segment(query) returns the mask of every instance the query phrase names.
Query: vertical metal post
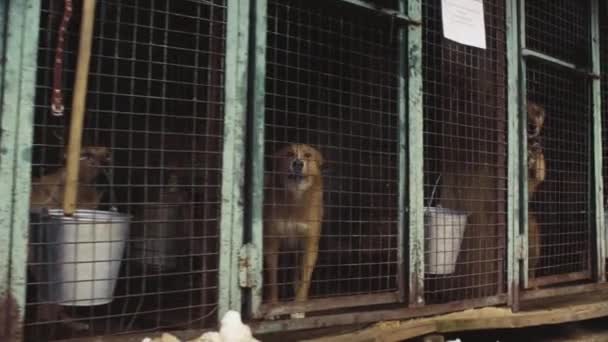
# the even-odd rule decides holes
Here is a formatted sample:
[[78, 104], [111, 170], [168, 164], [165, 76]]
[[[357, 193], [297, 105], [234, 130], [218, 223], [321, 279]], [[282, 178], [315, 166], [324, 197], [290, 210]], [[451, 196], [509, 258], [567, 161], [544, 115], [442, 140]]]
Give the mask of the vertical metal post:
[[[409, 233], [409, 305], [424, 305], [424, 196], [423, 173], [423, 113], [422, 90], [422, 25], [407, 25], [407, 49], [402, 45], [400, 51], [407, 56], [407, 71], [403, 70], [400, 81], [400, 87], [407, 91], [407, 105], [400, 109], [400, 123], [404, 118], [407, 131], [407, 138], [400, 134], [400, 139], [407, 143], [407, 169], [401, 169], [407, 172], [407, 189], [408, 207], [407, 226]], [[407, 16], [415, 21], [421, 21], [421, 0], [401, 0], [400, 6], [405, 7], [407, 1]], [[400, 160], [400, 166], [405, 165], [405, 160], [402, 165]], [[404, 64], [403, 59], [400, 64]], [[400, 140], [400, 150], [402, 145]]]
[[519, 159], [520, 170], [519, 185], [520, 207], [519, 238], [516, 240], [519, 242], [516, 246], [520, 258], [519, 272], [521, 283], [524, 288], [528, 288], [529, 260], [529, 242], [528, 235], [529, 231], [528, 222], [528, 173], [527, 150], [527, 90], [526, 67], [526, 61], [522, 54], [522, 50], [526, 49], [526, 33], [525, 0], [519, 0], [518, 20], [519, 22], [519, 47], [518, 51], [520, 64], [519, 71], [519, 104], [518, 113], [520, 122], [518, 128], [520, 152]]
[[0, 320], [0, 341], [22, 341], [22, 332], [26, 301], [25, 297], [30, 183], [34, 104], [40, 8], [40, 0], [4, 1], [0, 6], [0, 20], [2, 20], [2, 55], [4, 63], [2, 70], [2, 104], [0, 123], [0, 206]]
[[[591, 184], [593, 184], [591, 189], [592, 199], [591, 207], [595, 215], [594, 219], [597, 261], [595, 270], [598, 282], [602, 282], [606, 281], [605, 267], [606, 249], [606, 237], [603, 201], [603, 177], [602, 172], [603, 160], [602, 156], [603, 150], [602, 146], [601, 97], [601, 80], [598, 76], [591, 79], [592, 85], [592, 110], [593, 114], [592, 119], [592, 151], [593, 178]], [[595, 75], [600, 75], [600, 40], [599, 17], [599, 5], [598, 0], [591, 0], [591, 52], [592, 73]]]
[[[407, 71], [407, 50], [408, 46], [407, 33], [407, 27], [401, 26], [399, 29], [399, 68], [398, 123], [398, 163], [397, 167], [398, 173], [398, 235], [397, 258], [398, 268], [397, 275], [398, 283], [399, 301], [404, 302], [407, 296], [405, 282], [406, 281], [404, 248], [407, 243], [404, 233], [406, 230], [406, 222], [407, 216], [405, 211], [407, 206], [406, 201], [407, 201], [406, 186], [407, 176], [405, 172], [407, 165], [407, 136], [406, 109], [409, 89], [406, 87]], [[401, 0], [399, 3], [399, 12], [405, 14], [407, 7], [407, 0]]]
[[238, 266], [239, 252], [243, 239], [244, 216], [243, 207], [244, 200], [243, 193], [245, 162], [245, 139], [247, 107], [247, 81], [249, 14], [249, 1], [227, 0], [227, 23], [225, 65], [225, 113], [224, 118], [222, 195], [220, 243], [218, 314], [221, 318], [229, 309], [241, 310], [241, 294], [238, 278]]
[[250, 63], [251, 78], [250, 82], [251, 88], [250, 97], [252, 120], [252, 125], [251, 161], [252, 165], [251, 180], [251, 196], [250, 200], [251, 210], [251, 243], [259, 252], [261, 257], [256, 258], [251, 266], [256, 277], [253, 284], [251, 296], [251, 314], [256, 317], [262, 302], [263, 290], [263, 214], [264, 162], [265, 120], [265, 93], [266, 59], [267, 5], [267, 0], [254, 0], [251, 16], [251, 29], [253, 33], [251, 40], [251, 49], [253, 53]]
[[509, 306], [516, 306], [518, 302], [519, 284], [519, 265], [516, 247], [519, 234], [520, 220], [519, 212], [523, 203], [520, 202], [519, 181], [522, 177], [519, 166], [521, 137], [519, 133], [520, 122], [519, 89], [519, 67], [520, 63], [518, 25], [518, 10], [516, 1], [506, 0], [507, 49], [508, 101], [508, 170], [507, 209], [507, 289]]

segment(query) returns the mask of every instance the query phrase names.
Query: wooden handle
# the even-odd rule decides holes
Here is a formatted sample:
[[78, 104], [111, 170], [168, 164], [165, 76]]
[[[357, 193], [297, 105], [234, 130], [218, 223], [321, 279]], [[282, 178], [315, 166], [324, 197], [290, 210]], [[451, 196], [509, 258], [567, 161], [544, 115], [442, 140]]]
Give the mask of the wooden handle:
[[79, 166], [81, 147], [83, 125], [86, 101], [88, 79], [95, 14], [96, 0], [83, 0], [80, 35], [77, 65], [72, 102], [72, 107], [70, 133], [67, 154], [67, 164], [63, 207], [65, 215], [71, 216], [75, 212], [77, 205], [77, 197]]

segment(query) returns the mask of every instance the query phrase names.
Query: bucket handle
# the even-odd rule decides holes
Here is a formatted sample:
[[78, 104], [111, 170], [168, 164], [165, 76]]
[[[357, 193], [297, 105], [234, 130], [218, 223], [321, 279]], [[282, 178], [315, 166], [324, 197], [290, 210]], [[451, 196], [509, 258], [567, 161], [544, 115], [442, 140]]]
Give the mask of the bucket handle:
[[431, 207], [437, 187], [441, 178], [441, 174], [439, 174], [435, 183], [432, 190], [430, 198], [428, 203], [428, 207]]

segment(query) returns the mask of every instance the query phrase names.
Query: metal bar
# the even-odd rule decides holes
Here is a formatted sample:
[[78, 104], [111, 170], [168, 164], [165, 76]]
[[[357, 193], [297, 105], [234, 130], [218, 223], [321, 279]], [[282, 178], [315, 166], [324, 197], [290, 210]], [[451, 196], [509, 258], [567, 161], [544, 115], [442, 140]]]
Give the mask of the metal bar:
[[[407, 81], [404, 74], [400, 78], [400, 84], [407, 85], [407, 93], [408, 99], [405, 118], [407, 127], [407, 177], [408, 203], [409, 209], [408, 214], [409, 248], [409, 303], [413, 305], [424, 305], [424, 212], [423, 151], [423, 122], [422, 79], [422, 26], [408, 26], [407, 33]], [[421, 18], [421, 0], [409, 0], [407, 4], [407, 14], [414, 18]]]
[[226, 51], [225, 63], [226, 67], [225, 92], [225, 103], [223, 161], [221, 224], [220, 234], [221, 238], [220, 245], [218, 314], [221, 318], [225, 312], [232, 309], [241, 311], [241, 293], [238, 280], [238, 264], [240, 247], [243, 240], [243, 192], [246, 118], [247, 112], [247, 82], [249, 1], [228, 0], [227, 15]]
[[381, 310], [368, 310], [364, 312], [355, 312], [309, 317], [297, 320], [281, 321], [272, 321], [252, 322], [249, 324], [255, 334], [259, 334], [282, 331], [296, 330], [329, 327], [337, 327], [343, 325], [359, 324], [393, 320], [403, 320], [418, 317], [431, 316], [481, 307], [502, 305], [506, 303], [506, 295], [499, 295], [482, 299], [468, 300], [446, 304], [436, 304], [419, 307], [400, 308], [396, 308]]
[[253, 53], [250, 60], [250, 94], [251, 114], [252, 112], [251, 148], [250, 152], [251, 160], [250, 196], [249, 200], [251, 213], [251, 241], [254, 247], [258, 249], [262, 257], [257, 258], [257, 263], [249, 265], [257, 271], [251, 273], [259, 277], [253, 280], [250, 312], [253, 317], [258, 317], [263, 297], [263, 207], [264, 197], [263, 193], [264, 183], [264, 151], [265, 129], [265, 93], [266, 59], [267, 11], [267, 0], [254, 0], [251, 15], [251, 26], [253, 33], [250, 42]]
[[575, 272], [563, 274], [559, 274], [548, 276], [539, 277], [529, 281], [529, 287], [540, 287], [545, 286], [562, 283], [572, 282], [580, 280], [586, 280], [591, 279], [592, 276], [590, 271], [584, 271], [580, 272]]
[[522, 291], [521, 296], [521, 301], [527, 301], [551, 297], [566, 295], [572, 295], [590, 292], [602, 291], [608, 289], [608, 283], [593, 283], [591, 284], [587, 284], [563, 287], [543, 289], [538, 290]]
[[[359, 0], [338, 0], [338, 1], [346, 4], [351, 5], [368, 10], [371, 10], [377, 13], [395, 18], [397, 22], [401, 22], [405, 24], [412, 25], [421, 25], [421, 21], [420, 17], [413, 16], [408, 12], [407, 14], [402, 12], [401, 10], [397, 11], [390, 9], [384, 8], [373, 3], [367, 1]], [[401, 5], [401, 0], [400, 1], [400, 7]]]
[[0, 322], [0, 341], [21, 341], [23, 324], [25, 316], [26, 294], [26, 274], [28, 231], [32, 139], [33, 133], [33, 116], [38, 45], [40, 1], [35, 0], [5, 2], [1, 5], [0, 14], [3, 21], [3, 41], [2, 105], [0, 117], [0, 159], [0, 201], [0, 284], [0, 315], [5, 321]]
[[519, 238], [516, 240], [519, 242], [516, 246], [519, 257], [519, 275], [523, 288], [528, 288], [529, 263], [528, 256], [529, 249], [528, 242], [529, 227], [528, 226], [528, 200], [528, 174], [527, 151], [527, 90], [526, 61], [522, 53], [526, 48], [526, 31], [525, 8], [525, 0], [520, 0], [518, 9], [519, 17], [519, 58], [520, 62], [519, 85], [519, 111], [518, 116], [520, 121], [518, 128], [520, 152], [518, 161], [520, 166], [519, 188], [520, 206]]
[[594, 71], [590, 71], [579, 67], [572, 63], [564, 61], [558, 58], [547, 55], [543, 53], [526, 48], [522, 48], [522, 56], [525, 58], [533, 58], [542, 61], [568, 69], [581, 74], [589, 76], [593, 78], [599, 78], [599, 72]]
[[399, 299], [401, 293], [395, 292], [385, 293], [366, 295], [360, 295], [334, 298], [312, 299], [304, 303], [292, 302], [294, 303], [283, 303], [279, 306], [275, 305], [265, 304], [260, 307], [259, 314], [264, 317], [270, 317], [283, 315], [300, 312], [322, 311], [334, 309], [342, 309], [356, 307], [366, 307], [376, 305], [396, 303]]
[[518, 181], [521, 177], [519, 166], [520, 154], [519, 145], [520, 147], [519, 122], [520, 118], [519, 113], [519, 64], [520, 60], [519, 53], [517, 3], [513, 1], [506, 1], [507, 48], [508, 100], [508, 177], [507, 200], [507, 289], [509, 305], [517, 305], [519, 290], [519, 265], [515, 247], [518, 235], [520, 223], [519, 213], [521, 208], [519, 185]]
[[[595, 271], [598, 282], [606, 282], [606, 237], [603, 201], [603, 177], [602, 170], [603, 162], [601, 97], [601, 78], [592, 78], [592, 97], [593, 123], [591, 136], [593, 140], [591, 145], [593, 150], [592, 161], [593, 168], [592, 195], [591, 204], [592, 212], [596, 215], [591, 222], [595, 222], [596, 252], [596, 267]], [[592, 74], [600, 75], [600, 45], [599, 12], [599, 5], [598, 0], [591, 0], [591, 26]]]
[[[406, 110], [408, 95], [408, 89], [406, 89], [407, 69], [408, 62], [406, 62], [408, 47], [406, 27], [399, 27], [399, 79], [398, 102], [398, 131], [398, 161], [397, 170], [406, 170], [407, 164], [407, 135]], [[404, 247], [407, 243], [404, 235], [406, 224], [406, 203], [407, 199], [406, 188], [406, 184], [407, 178], [405, 172], [398, 172], [398, 235], [397, 239], [398, 243], [397, 260], [398, 265], [397, 278], [399, 294], [399, 301], [404, 302], [407, 296], [405, 282], [406, 277]], [[407, 0], [399, 0], [399, 11], [404, 14], [407, 9]]]

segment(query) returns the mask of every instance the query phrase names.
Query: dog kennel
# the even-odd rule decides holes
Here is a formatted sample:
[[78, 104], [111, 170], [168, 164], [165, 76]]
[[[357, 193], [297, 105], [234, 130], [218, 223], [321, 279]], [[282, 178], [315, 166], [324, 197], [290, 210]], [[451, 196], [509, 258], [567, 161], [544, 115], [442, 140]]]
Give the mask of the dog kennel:
[[[7, 323], [0, 333], [11, 340], [65, 339], [178, 330], [194, 336], [214, 326], [227, 309], [239, 310], [257, 333], [326, 327], [427, 316], [486, 306], [506, 306], [518, 311], [523, 301], [607, 288], [603, 188], [606, 97], [605, 70], [608, 47], [605, 14], [608, 9], [597, 0], [573, 1], [561, 0], [473, 1], [483, 7], [486, 48], [469, 47], [443, 37], [442, 0], [251, 0], [83, 0], [7, 1], [1, 8], [3, 38], [0, 191], [6, 195], [0, 198], [0, 317]], [[319, 153], [319, 190], [323, 198], [320, 234], [311, 249], [289, 244], [278, 249], [278, 269], [268, 269], [265, 251], [268, 206], [286, 207], [286, 203], [269, 203], [274, 178], [288, 177], [276, 168], [276, 152], [292, 144], [306, 144]], [[92, 175], [75, 188], [80, 200], [74, 217], [62, 215], [65, 178], [70, 176], [69, 144], [80, 68], [86, 3], [93, 6], [92, 32], [82, 133], [80, 173]], [[299, 275], [306, 262], [315, 248], [312, 278], [307, 282]], [[305, 282], [309, 287], [305, 301], [296, 295]], [[268, 300], [273, 288], [277, 288], [279, 301]], [[56, 113], [59, 104], [66, 106], [63, 115]]]

